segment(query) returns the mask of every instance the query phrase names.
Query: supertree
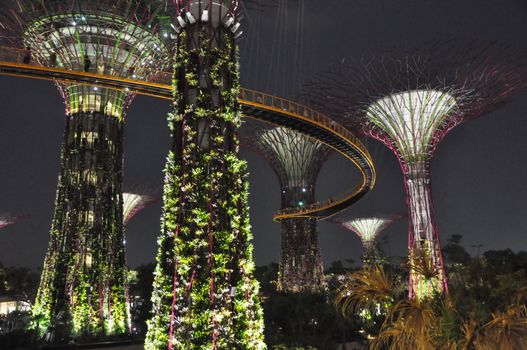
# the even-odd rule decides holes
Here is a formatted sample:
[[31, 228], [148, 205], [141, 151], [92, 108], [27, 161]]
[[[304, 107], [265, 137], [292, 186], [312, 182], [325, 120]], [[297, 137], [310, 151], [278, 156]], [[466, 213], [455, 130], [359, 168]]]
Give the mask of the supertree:
[[[384, 143], [397, 157], [404, 175], [409, 219], [410, 298], [428, 298], [448, 290], [438, 233], [435, 222], [430, 183], [430, 162], [439, 143], [451, 129], [462, 122], [491, 111], [502, 105], [512, 96], [524, 88], [527, 77], [525, 69], [525, 54], [508, 49], [498, 44], [486, 44], [471, 42], [464, 45], [450, 42], [433, 42], [416, 50], [403, 50], [364, 59], [360, 63], [323, 73], [305, 92], [314, 104], [322, 104], [327, 111], [344, 124]], [[323, 97], [313, 95], [324, 90]]]
[[[133, 96], [125, 90], [113, 90], [67, 81], [56, 83], [66, 104], [66, 121], [62, 146], [61, 167], [48, 249], [45, 260], [38, 293], [33, 312], [41, 331], [51, 333], [56, 341], [71, 337], [87, 337], [129, 333], [129, 323], [125, 293], [125, 254], [123, 242], [122, 155], [124, 116]], [[4, 38], [27, 50], [23, 63], [30, 64], [34, 61], [45, 66], [130, 78], [147, 79], [163, 66], [168, 52], [158, 32], [162, 20], [156, 16], [164, 9], [162, 1], [122, 0], [93, 0], [63, 1], [8, 0], [4, 2], [0, 11], [0, 28]]]
[[2, 213], [1, 215], [0, 213], [0, 229], [2, 229], [10, 225], [12, 225], [16, 223], [22, 219], [22, 216], [13, 214], [6, 213]]
[[129, 220], [133, 218], [138, 212], [157, 201], [159, 198], [152, 194], [147, 191], [134, 191], [134, 193], [128, 192], [123, 193], [123, 224], [125, 227]]
[[376, 246], [376, 240], [379, 234], [385, 230], [390, 225], [400, 218], [400, 216], [377, 215], [376, 216], [349, 218], [345, 219], [340, 216], [335, 218], [331, 218], [330, 221], [336, 223], [353, 232], [360, 238], [363, 246], [363, 263], [365, 268], [381, 261], [381, 257]]
[[240, 2], [232, 0], [176, 0], [170, 10], [175, 11], [176, 51], [174, 61], [173, 91], [174, 95], [173, 110], [168, 119], [173, 138], [173, 146], [169, 154], [165, 170], [164, 207], [152, 298], [153, 306], [153, 318], [149, 321], [145, 349], [264, 349], [262, 312], [258, 296], [258, 284], [254, 277], [254, 267], [248, 209], [248, 184], [246, 178], [246, 163], [238, 158], [238, 140], [235, 132], [240, 125], [238, 53], [236, 39], [240, 34]]
[[[250, 122], [242, 130], [242, 142], [244, 146], [258, 154], [272, 167], [280, 183], [281, 199], [281, 209], [303, 207], [315, 203], [315, 186], [317, 177], [322, 166], [332, 150], [322, 144], [299, 133], [282, 127], [265, 127], [260, 123]], [[324, 289], [324, 282], [323, 267], [319, 245], [316, 219], [307, 217], [285, 219], [281, 221], [281, 253], [277, 286], [278, 290], [289, 292], [300, 292], [305, 291], [316, 292]]]

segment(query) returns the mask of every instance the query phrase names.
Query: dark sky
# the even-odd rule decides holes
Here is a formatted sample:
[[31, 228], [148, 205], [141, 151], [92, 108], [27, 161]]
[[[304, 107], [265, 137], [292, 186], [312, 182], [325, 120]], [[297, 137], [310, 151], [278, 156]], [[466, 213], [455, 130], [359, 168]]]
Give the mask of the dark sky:
[[[277, 8], [248, 13], [245, 23], [247, 35], [242, 42], [242, 80], [244, 86], [294, 98], [311, 74], [327, 66], [375, 50], [386, 50], [399, 44], [445, 38], [496, 40], [527, 49], [527, 3], [523, 0], [352, 0], [277, 0]], [[485, 249], [502, 249], [527, 250], [527, 141], [527, 94], [523, 93], [502, 109], [456, 128], [441, 144], [432, 163], [432, 177], [438, 227], [443, 241], [452, 234], [463, 234], [470, 253], [476, 253], [470, 245], [483, 244]], [[45, 254], [54, 201], [59, 162], [59, 153], [64, 122], [62, 101], [54, 86], [48, 82], [0, 76], [0, 212], [23, 211], [30, 214], [28, 221], [0, 230], [0, 261], [7, 266], [41, 266]], [[169, 108], [166, 101], [137, 96], [128, 113], [125, 140], [125, 185], [144, 184], [161, 187], [162, 171], [170, 142], [165, 116]], [[255, 155], [241, 152], [249, 162], [251, 173], [251, 216], [254, 229], [255, 257], [257, 265], [279, 260], [280, 225], [270, 219], [279, 204], [278, 183], [269, 167]], [[405, 210], [402, 177], [394, 156], [377, 143], [369, 140], [368, 144], [377, 164], [378, 182], [375, 190], [353, 208], [351, 212], [400, 212]], [[138, 214], [129, 224], [127, 230], [128, 263], [132, 266], [152, 261], [155, 255], [161, 207], [160, 203]], [[326, 263], [341, 259], [359, 259], [360, 242], [354, 235], [327, 222], [319, 225], [322, 254]], [[317, 195], [321, 199], [338, 194], [356, 184], [358, 172], [339, 155], [333, 155], [322, 170], [318, 182]], [[404, 255], [407, 237], [406, 219], [384, 231], [389, 240], [389, 254]]]

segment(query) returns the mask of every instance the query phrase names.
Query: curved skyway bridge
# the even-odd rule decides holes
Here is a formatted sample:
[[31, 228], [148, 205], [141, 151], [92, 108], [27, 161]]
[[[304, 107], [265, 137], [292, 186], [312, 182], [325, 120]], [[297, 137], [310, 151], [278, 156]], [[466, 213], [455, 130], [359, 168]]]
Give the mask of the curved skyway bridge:
[[[279, 221], [285, 219], [308, 217], [323, 220], [334, 215], [355, 203], [363, 197], [373, 188], [376, 178], [376, 174], [372, 159], [363, 143], [348, 130], [338, 123], [315, 110], [289, 100], [248, 89], [241, 88], [239, 99], [243, 113], [247, 117], [252, 118], [296, 131], [313, 138], [337, 151], [355, 164], [361, 172], [362, 178], [358, 186], [339, 197], [318, 202], [308, 206], [289, 208], [277, 212], [274, 216], [274, 220]], [[46, 80], [60, 80], [73, 81], [106, 88], [126, 91], [131, 93], [172, 100], [172, 72], [161, 72], [148, 81], [119, 77], [88, 72], [65, 69], [40, 64], [33, 60], [28, 62], [26, 50], [12, 47], [0, 46], [0, 74]]]

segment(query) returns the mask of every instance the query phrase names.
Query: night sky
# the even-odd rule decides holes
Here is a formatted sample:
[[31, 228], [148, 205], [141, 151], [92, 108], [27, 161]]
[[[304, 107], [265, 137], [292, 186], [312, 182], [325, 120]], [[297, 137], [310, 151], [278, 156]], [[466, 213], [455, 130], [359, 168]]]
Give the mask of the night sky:
[[[495, 40], [527, 50], [527, 2], [523, 0], [381, 0], [275, 0], [275, 7], [249, 13], [245, 19], [246, 35], [241, 44], [242, 85], [293, 99], [312, 74], [332, 64], [338, 64], [376, 50], [386, 51], [397, 45], [444, 38]], [[483, 249], [500, 249], [527, 250], [527, 99], [527, 93], [523, 93], [502, 109], [457, 127], [441, 144], [432, 163], [432, 185], [439, 231], [444, 242], [451, 234], [462, 234], [469, 253], [477, 253], [471, 245], [484, 244]], [[38, 267], [42, 264], [48, 240], [59, 168], [59, 155], [64, 122], [64, 107], [56, 88], [49, 82], [2, 76], [0, 80], [0, 212], [24, 212], [30, 215], [26, 221], [0, 231], [0, 260], [4, 265]], [[138, 96], [128, 112], [125, 139], [125, 189], [137, 184], [161, 188], [165, 158], [171, 144], [165, 117], [170, 108], [167, 101]], [[255, 155], [242, 150], [242, 156], [248, 160], [251, 173], [251, 217], [254, 230], [255, 258], [258, 265], [279, 260], [280, 224], [273, 223], [271, 217], [279, 205], [278, 181], [270, 168]], [[350, 214], [405, 212], [402, 176], [395, 157], [381, 145], [370, 140], [367, 143], [377, 165], [378, 181], [374, 191], [350, 210]], [[127, 226], [128, 264], [133, 267], [154, 260], [162, 203], [141, 211]], [[359, 179], [357, 169], [335, 153], [321, 170], [317, 185], [317, 197], [321, 199], [340, 194], [355, 185]], [[348, 259], [360, 260], [360, 241], [352, 233], [328, 223], [320, 223], [319, 228], [322, 254], [325, 262]], [[407, 221], [402, 220], [384, 231], [389, 243], [387, 251], [392, 256], [404, 255], [407, 239]]]

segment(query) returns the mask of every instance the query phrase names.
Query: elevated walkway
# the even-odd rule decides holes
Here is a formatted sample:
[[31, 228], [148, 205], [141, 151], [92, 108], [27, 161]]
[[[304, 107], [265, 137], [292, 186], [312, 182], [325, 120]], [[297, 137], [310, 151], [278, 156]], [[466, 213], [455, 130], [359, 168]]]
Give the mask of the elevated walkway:
[[[285, 127], [311, 137], [332, 148], [340, 153], [355, 164], [361, 173], [362, 179], [359, 185], [338, 198], [333, 198], [307, 206], [290, 208], [277, 212], [273, 217], [275, 221], [294, 218], [308, 217], [323, 220], [340, 212], [364, 197], [374, 187], [376, 175], [372, 159], [363, 143], [348, 130], [328, 117], [312, 109], [292, 101], [248, 89], [241, 89], [239, 100], [243, 112], [245, 116], [276, 125]], [[74, 81], [111, 89], [122, 90], [136, 94], [151, 96], [168, 100], [172, 100], [172, 72], [162, 72], [148, 81], [105, 75], [89, 72], [70, 70], [42, 65], [34, 61], [24, 65], [25, 50], [11, 47], [0, 46], [0, 74], [38, 79]]]

